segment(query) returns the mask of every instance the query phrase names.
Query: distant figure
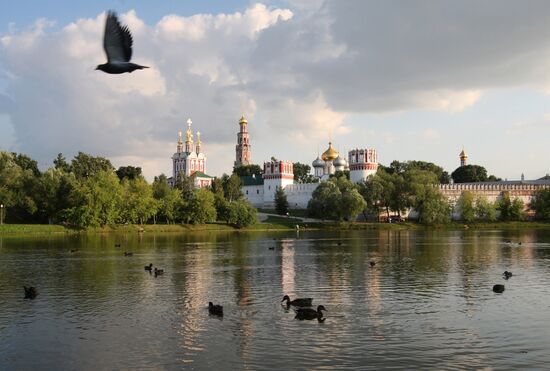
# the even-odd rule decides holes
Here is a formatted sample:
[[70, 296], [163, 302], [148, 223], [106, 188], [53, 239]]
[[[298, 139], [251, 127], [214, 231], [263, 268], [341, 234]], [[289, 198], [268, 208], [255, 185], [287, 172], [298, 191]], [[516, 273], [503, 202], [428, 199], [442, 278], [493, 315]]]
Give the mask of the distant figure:
[[288, 295], [284, 295], [283, 299], [280, 301], [282, 302], [286, 301], [286, 306], [288, 307], [292, 305], [292, 306], [303, 307], [308, 307], [312, 306], [312, 298], [297, 298], [291, 301]]
[[501, 284], [497, 284], [493, 286], [493, 291], [496, 293], [500, 293], [504, 292], [505, 288], [505, 286]]
[[35, 287], [30, 287], [22, 286], [24, 287], [25, 295], [25, 299], [34, 299], [38, 294], [38, 293]]
[[376, 262], [374, 261], [370, 261], [369, 263], [371, 267], [374, 267], [376, 264]]
[[154, 274], [156, 278], [159, 274], [160, 275], [164, 274], [164, 269], [157, 269], [155, 266], [154, 270]]
[[95, 69], [111, 74], [119, 74], [127, 72], [130, 73], [137, 69], [150, 68], [129, 62], [131, 61], [133, 40], [130, 31], [127, 26], [121, 26], [115, 13], [111, 11], [108, 11], [105, 26], [103, 42], [103, 46], [108, 60], [107, 63], [98, 65]]
[[513, 273], [509, 271], [505, 271], [503, 274], [504, 278], [507, 280], [513, 276]]
[[323, 318], [323, 315], [322, 310], [326, 311], [325, 307], [323, 305], [319, 305], [316, 310], [315, 310], [311, 308], [300, 308], [295, 311], [296, 313], [295, 319], [304, 320], [311, 320], [316, 319], [320, 322], [324, 322], [325, 318]]
[[152, 267], [153, 265], [151, 262], [150, 264], [145, 266], [144, 269], [147, 271], [151, 272], [152, 271]]
[[215, 305], [211, 302], [209, 302], [209, 308], [208, 306], [209, 312], [209, 314], [213, 315], [222, 316], [223, 316], [223, 306], [219, 305]]
[[124, 252], [124, 256], [129, 257], [129, 256], [133, 256], [133, 252]]

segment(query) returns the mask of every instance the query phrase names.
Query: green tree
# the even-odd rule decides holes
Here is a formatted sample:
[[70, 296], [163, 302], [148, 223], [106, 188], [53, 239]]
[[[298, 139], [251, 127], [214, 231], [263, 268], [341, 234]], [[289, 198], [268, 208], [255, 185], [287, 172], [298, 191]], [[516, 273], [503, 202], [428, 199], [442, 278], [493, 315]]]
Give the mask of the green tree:
[[468, 191], [463, 191], [457, 203], [458, 208], [460, 212], [461, 218], [465, 222], [469, 223], [473, 222], [476, 218], [476, 214], [474, 204], [474, 195]]
[[242, 191], [241, 190], [242, 184], [241, 180], [239, 176], [235, 174], [228, 176], [225, 173], [222, 177], [222, 181], [224, 190], [224, 194], [227, 201], [232, 202], [239, 199], [243, 197]]
[[82, 179], [73, 190], [70, 195], [72, 206], [67, 212], [68, 221], [72, 224], [79, 227], [91, 227], [109, 225], [115, 224], [119, 220], [121, 207], [122, 191], [118, 177], [111, 171], [100, 171], [86, 179]]
[[550, 189], [542, 189], [534, 192], [529, 205], [529, 208], [535, 212], [535, 218], [545, 220], [550, 220]]
[[121, 181], [125, 179], [131, 180], [136, 179], [142, 176], [142, 171], [141, 167], [127, 166], [122, 166], [121, 168], [120, 166], [116, 172], [117, 175]]
[[54, 168], [68, 173], [71, 172], [71, 167], [69, 163], [66, 160], [62, 153], [58, 153], [57, 157], [53, 160]]
[[240, 177], [245, 176], [250, 176], [254, 175], [257, 177], [261, 177], [262, 171], [261, 167], [260, 166], [255, 164], [250, 164], [252, 165], [243, 165], [234, 167], [233, 171], [233, 175], [234, 173]]
[[524, 219], [524, 204], [522, 200], [518, 198], [511, 199], [509, 192], [504, 192], [501, 198], [497, 202], [497, 207], [500, 212], [500, 219], [504, 221], [515, 221]]
[[289, 210], [289, 206], [286, 195], [283, 188], [279, 187], [278, 187], [275, 193], [274, 199], [276, 208], [277, 214], [281, 215], [285, 215], [287, 214]]
[[[26, 156], [0, 151], [0, 201], [4, 206], [4, 220], [9, 223], [25, 223], [37, 221], [37, 213], [38, 209], [37, 202], [39, 182], [39, 178], [35, 173], [33, 162]], [[24, 168], [19, 165], [24, 165]]]
[[310, 216], [321, 219], [337, 219], [338, 215], [337, 211], [338, 203], [341, 199], [341, 193], [335, 182], [331, 181], [320, 182], [318, 187], [313, 191], [311, 199], [309, 200], [307, 209]]
[[418, 213], [418, 221], [423, 224], [431, 225], [448, 223], [450, 221], [451, 211], [451, 207], [446, 197], [436, 188], [432, 186], [433, 187], [426, 187], [424, 191], [417, 197], [414, 208]]
[[189, 202], [187, 207], [190, 215], [190, 219], [191, 223], [196, 224], [200, 224], [215, 221], [217, 214], [215, 206], [215, 196], [209, 189], [203, 188], [201, 189], [196, 189], [193, 196]]
[[167, 178], [164, 174], [154, 178], [153, 185], [152, 183], [153, 196], [157, 201], [157, 217], [165, 219], [166, 223], [170, 224], [174, 222], [177, 216], [177, 211], [181, 209], [183, 202], [181, 192], [178, 188], [172, 188], [168, 183]]
[[73, 172], [78, 180], [87, 178], [95, 175], [101, 172], [105, 172], [114, 171], [114, 168], [109, 160], [102, 157], [97, 157], [91, 156], [80, 151], [73, 159], [71, 162], [71, 168]]
[[358, 190], [364, 200], [366, 204], [364, 211], [363, 211], [365, 219], [370, 215], [374, 215], [377, 221], [379, 218], [380, 210], [382, 206], [383, 198], [384, 187], [380, 177], [375, 175], [370, 175], [365, 181], [358, 184]]
[[68, 173], [60, 168], [50, 168], [41, 176], [38, 191], [38, 208], [42, 220], [47, 220], [49, 224], [58, 223], [64, 220], [65, 209], [70, 208], [70, 192], [74, 189], [76, 181], [73, 174]]
[[294, 181], [297, 183], [314, 183], [318, 181], [311, 173], [311, 168], [309, 165], [300, 163], [298, 162], [293, 163]]
[[137, 224], [135, 223], [143, 224], [157, 212], [158, 203], [153, 196], [153, 190], [143, 177], [139, 177], [132, 179], [125, 179], [122, 183], [122, 200], [120, 220], [127, 223]]
[[451, 175], [454, 183], [484, 182], [488, 180], [487, 172], [485, 168], [481, 166], [477, 165], [466, 165], [457, 168]]
[[18, 154], [14, 152], [12, 152], [13, 160], [23, 171], [30, 170], [35, 177], [36, 177], [40, 176], [40, 172], [38, 168], [38, 163], [34, 160], [28, 156], [24, 154]]
[[476, 197], [475, 204], [475, 213], [476, 217], [480, 220], [489, 222], [493, 222], [497, 220], [496, 212], [496, 208], [494, 203], [489, 202], [485, 196], [480, 195]]
[[228, 209], [226, 222], [238, 228], [242, 228], [251, 225], [255, 223], [257, 219], [256, 210], [247, 200], [243, 199], [239, 199], [228, 203]]

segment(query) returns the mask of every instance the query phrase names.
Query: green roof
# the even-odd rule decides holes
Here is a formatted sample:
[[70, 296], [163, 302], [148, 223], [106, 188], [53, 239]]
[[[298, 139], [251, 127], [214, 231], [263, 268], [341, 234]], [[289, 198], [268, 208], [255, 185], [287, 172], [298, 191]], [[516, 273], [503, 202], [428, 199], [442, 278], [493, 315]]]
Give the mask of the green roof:
[[210, 176], [202, 172], [198, 171], [197, 171], [192, 174], [193, 177], [208, 178], [216, 178], [212, 176]]
[[262, 177], [245, 176], [241, 176], [240, 178], [243, 185], [244, 186], [264, 185], [264, 181]]

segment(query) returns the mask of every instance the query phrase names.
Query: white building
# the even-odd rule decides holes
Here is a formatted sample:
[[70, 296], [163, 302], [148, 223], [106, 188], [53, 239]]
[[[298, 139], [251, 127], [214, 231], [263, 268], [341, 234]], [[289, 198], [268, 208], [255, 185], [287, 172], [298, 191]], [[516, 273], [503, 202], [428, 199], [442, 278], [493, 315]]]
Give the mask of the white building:
[[[249, 176], [240, 178], [243, 182], [242, 193], [253, 206], [260, 208], [271, 208], [275, 206], [274, 199], [276, 190], [280, 188], [284, 189], [290, 209], [305, 209], [319, 183], [294, 183], [293, 164], [289, 162], [276, 160], [264, 163], [262, 177]], [[355, 182], [362, 182], [370, 175], [375, 173], [378, 167], [376, 150], [372, 149], [357, 149], [349, 152], [348, 157], [350, 161], [350, 178]], [[348, 170], [348, 164], [329, 143], [329, 148], [323, 153], [322, 157], [313, 161], [314, 175], [324, 181], [337, 171]]]
[[197, 132], [197, 140], [196, 145], [194, 145], [193, 138], [193, 133], [191, 128], [192, 122], [189, 118], [187, 122], [188, 126], [186, 134], [186, 140], [184, 145], [181, 130], [178, 134], [178, 139], [176, 152], [172, 155], [173, 168], [172, 177], [168, 178], [168, 181], [171, 186], [174, 186], [177, 178], [182, 175], [188, 177], [192, 177], [194, 180], [195, 187], [200, 188], [207, 186], [210, 186], [213, 178], [205, 173], [206, 156], [202, 151], [202, 143], [200, 137], [200, 132]]

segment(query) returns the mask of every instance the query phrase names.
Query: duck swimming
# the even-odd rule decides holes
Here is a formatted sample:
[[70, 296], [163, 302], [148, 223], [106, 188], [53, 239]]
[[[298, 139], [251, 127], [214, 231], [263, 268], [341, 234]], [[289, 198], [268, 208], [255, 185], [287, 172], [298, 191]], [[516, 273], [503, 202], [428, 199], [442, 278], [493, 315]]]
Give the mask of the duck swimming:
[[130, 256], [133, 256], [133, 252], [124, 252], [124, 256], [128, 256], [126, 257]]
[[369, 262], [369, 263], [371, 267], [374, 267], [376, 264], [376, 262], [372, 261]]
[[155, 277], [159, 275], [165, 274], [164, 273], [164, 269], [158, 269], [155, 266], [154, 270], [154, 273]]
[[215, 305], [211, 302], [209, 302], [209, 308], [208, 306], [209, 312], [209, 314], [213, 315], [222, 316], [223, 316], [223, 306], [219, 305]]
[[25, 295], [25, 299], [34, 299], [38, 294], [38, 293], [35, 287], [30, 287], [22, 286], [24, 287]]
[[497, 284], [493, 286], [493, 291], [496, 293], [500, 293], [504, 292], [505, 288], [505, 286], [501, 284]]
[[296, 313], [295, 319], [304, 320], [309, 320], [318, 319], [319, 322], [323, 322], [324, 320], [322, 311], [326, 311], [326, 309], [323, 305], [319, 305], [316, 310], [315, 310], [311, 308], [300, 308], [295, 311]]
[[285, 295], [282, 300], [281, 302], [285, 301], [286, 299], [286, 303], [287, 307], [291, 306], [304, 307], [308, 307], [312, 306], [312, 298], [297, 298], [291, 301], [288, 295]]
[[505, 271], [503, 274], [504, 278], [507, 280], [513, 276], [513, 273], [509, 271]]
[[151, 272], [152, 271], [152, 267], [153, 265], [151, 262], [150, 264], [145, 266], [144, 269], [147, 271]]

